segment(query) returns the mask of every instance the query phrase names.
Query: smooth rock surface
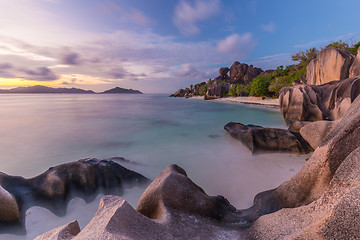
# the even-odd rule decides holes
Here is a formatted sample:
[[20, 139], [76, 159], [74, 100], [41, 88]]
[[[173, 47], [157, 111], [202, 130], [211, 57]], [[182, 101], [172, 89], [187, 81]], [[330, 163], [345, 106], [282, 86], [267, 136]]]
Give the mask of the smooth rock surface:
[[349, 70], [354, 61], [355, 55], [348, 51], [340, 49], [334, 48], [328, 48], [320, 51], [316, 58], [311, 61], [307, 67], [306, 79], [306, 83], [310, 85], [321, 85], [333, 81], [337, 80], [341, 80], [349, 78]]
[[299, 131], [302, 137], [310, 144], [313, 149], [317, 148], [323, 140], [336, 126], [340, 121], [340, 118], [339, 120], [331, 121], [326, 121], [322, 120], [322, 121], [311, 122], [303, 126]]
[[[134, 186], [148, 184], [149, 180], [140, 174], [123, 167], [110, 159], [109, 160], [89, 159], [80, 160], [76, 162], [67, 163], [52, 167], [45, 172], [33, 178], [27, 179], [20, 177], [7, 175], [0, 172], [0, 199], [4, 204], [0, 208], [7, 206], [9, 211], [0, 211], [0, 219], [4, 219], [0, 224], [0, 228], [6, 229], [7, 219], [12, 221], [17, 220], [18, 224], [23, 224], [25, 216], [26, 210], [33, 206], [41, 206], [47, 208], [57, 215], [61, 216], [65, 214], [68, 201], [72, 198], [76, 196], [83, 198], [86, 202], [90, 202], [96, 197], [98, 193], [121, 195], [125, 188], [129, 188]], [[16, 208], [20, 210], [20, 214], [16, 213]]]
[[12, 194], [11, 194], [7, 191], [0, 185], [0, 222], [17, 222], [21, 221], [21, 216], [16, 200]]
[[340, 81], [334, 81], [320, 86], [301, 84], [294, 85], [287, 87], [281, 89], [279, 98], [280, 100], [280, 109], [286, 122], [290, 125], [294, 122], [299, 121], [338, 120], [343, 116], [360, 92], [360, 77], [356, 77], [354, 78], [350, 78]]
[[356, 56], [353, 62], [353, 63], [350, 68], [349, 72], [349, 76], [350, 78], [353, 77], [360, 76], [360, 48], [358, 48], [358, 51]]
[[[306, 205], [318, 200], [328, 189], [336, 171], [346, 158], [356, 149], [360, 146], [360, 141], [357, 140], [360, 135], [360, 96], [354, 102], [343, 118], [315, 150], [311, 157], [305, 164], [303, 168], [292, 178], [282, 184], [272, 192], [267, 200], [262, 202], [262, 208], [267, 209], [274, 207], [287, 208], [294, 208]], [[299, 221], [304, 221], [307, 215], [299, 215]], [[331, 203], [328, 207], [332, 207]], [[352, 207], [360, 207], [355, 205]], [[279, 227], [278, 231], [282, 231]]]
[[224, 126], [225, 130], [230, 133], [231, 136], [241, 141], [250, 151], [254, 153], [259, 152], [280, 152], [303, 153], [308, 153], [313, 150], [307, 142], [302, 138], [300, 134], [283, 129], [269, 128], [264, 128], [260, 126], [250, 125], [246, 125], [239, 123], [231, 122]]
[[[248, 222], [241, 218], [235, 208], [229, 204], [227, 200], [221, 196], [209, 196], [186, 176], [186, 172], [181, 168], [175, 165], [170, 165], [164, 170], [157, 177], [145, 191], [140, 199], [137, 207], [137, 211], [130, 206], [127, 202], [119, 197], [111, 196], [104, 196], [100, 203], [98, 212], [90, 222], [74, 239], [165, 239], [215, 239], [240, 239], [244, 226], [247, 226]], [[52, 234], [53, 230], [46, 234]]]

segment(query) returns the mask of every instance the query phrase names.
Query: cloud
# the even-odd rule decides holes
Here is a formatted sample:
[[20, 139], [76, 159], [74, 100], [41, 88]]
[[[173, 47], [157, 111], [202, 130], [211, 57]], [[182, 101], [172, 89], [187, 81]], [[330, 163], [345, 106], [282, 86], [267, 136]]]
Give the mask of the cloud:
[[188, 63], [186, 64], [182, 64], [179, 70], [174, 73], [174, 76], [184, 78], [190, 78], [198, 80], [203, 80], [209, 78], [209, 77], [210, 76], [205, 73], [198, 71], [198, 69], [193, 65]]
[[152, 23], [154, 21], [143, 12], [138, 9], [131, 7], [127, 7], [121, 6], [113, 2], [105, 1], [104, 2], [100, 2], [97, 6], [97, 10], [103, 15], [107, 17], [111, 16], [114, 17], [114, 20], [118, 21], [120, 16], [124, 17], [121, 20], [125, 22], [129, 22], [129, 21], [134, 24], [144, 27], [149, 27]]
[[274, 22], [269, 22], [271, 23], [265, 24], [260, 25], [261, 27], [264, 31], [272, 33], [276, 31], [277, 27]]
[[78, 65], [79, 63], [79, 54], [75, 52], [72, 52], [68, 49], [64, 49], [62, 53], [61, 54], [60, 58], [61, 64], [70, 65]]
[[25, 76], [21, 77], [29, 80], [44, 81], [50, 81], [57, 80], [58, 78], [49, 68], [45, 67], [40, 67], [34, 70], [22, 70], [25, 74]]
[[173, 18], [173, 22], [183, 35], [194, 35], [199, 33], [199, 28], [196, 24], [200, 21], [206, 20], [216, 14], [220, 9], [220, 0], [207, 0], [209, 1], [201, 0], [194, 0], [194, 4], [190, 4], [187, 0], [180, 0], [180, 1], [175, 8], [174, 16]]
[[233, 34], [218, 42], [217, 46], [217, 50], [222, 53], [227, 53], [236, 54], [236, 56], [242, 57], [250, 51], [252, 50], [252, 49], [256, 44], [252, 34], [250, 33], [245, 33], [241, 35], [237, 34]]
[[13, 67], [12, 64], [8, 63], [0, 63], [0, 71], [3, 70], [5, 70]]

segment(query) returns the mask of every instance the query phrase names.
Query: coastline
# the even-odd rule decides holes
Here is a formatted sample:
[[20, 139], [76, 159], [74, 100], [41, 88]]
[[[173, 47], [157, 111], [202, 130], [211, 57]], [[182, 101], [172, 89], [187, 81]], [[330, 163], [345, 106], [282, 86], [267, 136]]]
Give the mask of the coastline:
[[[209, 101], [227, 103], [240, 104], [253, 105], [274, 109], [279, 109], [280, 106], [279, 99], [268, 98], [262, 99], [262, 97], [254, 97], [250, 96], [252, 97], [226, 97], [210, 100], [206, 100]], [[192, 99], [204, 100], [204, 96], [193, 96], [189, 98]]]

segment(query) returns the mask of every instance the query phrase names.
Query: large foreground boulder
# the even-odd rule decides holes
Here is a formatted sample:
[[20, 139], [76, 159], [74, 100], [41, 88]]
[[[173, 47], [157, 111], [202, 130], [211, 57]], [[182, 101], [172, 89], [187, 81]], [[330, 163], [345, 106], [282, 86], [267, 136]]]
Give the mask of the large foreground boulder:
[[349, 78], [349, 70], [354, 60], [355, 56], [354, 54], [348, 51], [336, 48], [328, 48], [320, 51], [316, 58], [311, 61], [307, 67], [306, 79], [306, 83], [310, 85], [320, 85], [336, 80], [341, 80]]
[[360, 92], [360, 77], [353, 77], [355, 78], [350, 78], [340, 81], [334, 81], [320, 86], [301, 84], [291, 86], [281, 89], [279, 99], [280, 97], [280, 109], [287, 124], [290, 124], [296, 121], [307, 121], [330, 120], [335, 120], [339, 119], [343, 116]]
[[246, 125], [239, 123], [230, 122], [223, 127], [228, 132], [229, 132], [231, 136], [241, 141], [250, 151], [254, 153], [259, 152], [279, 152], [302, 153], [308, 153], [313, 150], [309, 144], [303, 139], [299, 133], [288, 131], [290, 130], [271, 128], [264, 128], [260, 126], [252, 125]]
[[360, 212], [360, 202], [358, 196], [360, 192], [360, 161], [359, 157], [360, 151], [360, 96], [353, 103], [343, 118], [315, 150], [311, 157], [304, 166], [295, 176], [267, 194], [268, 198], [262, 201], [258, 211], [258, 217], [269, 209], [279, 208], [287, 208], [272, 214], [262, 217], [256, 221], [250, 230], [252, 235], [259, 239], [277, 239], [286, 236], [292, 239], [358, 239], [360, 235], [360, 221], [356, 217]]
[[[148, 184], [149, 180], [140, 174], [123, 167], [111, 159], [107, 160], [89, 159], [85, 159], [56, 166], [37, 176], [29, 179], [16, 176], [11, 176], [0, 172], [0, 229], [5, 231], [8, 227], [9, 223], [16, 223], [23, 227], [26, 210], [33, 206], [41, 206], [47, 208], [59, 216], [65, 215], [68, 201], [75, 196], [81, 197], [87, 202], [92, 201], [97, 195], [100, 192], [107, 194], [121, 195], [126, 188]], [[123, 158], [115, 158], [120, 160]]]
[[[183, 169], [175, 165], [171, 165], [161, 172], [148, 188], [144, 192], [140, 199], [137, 207], [137, 211], [130, 206], [127, 202], [119, 197], [111, 196], [104, 196], [100, 203], [99, 209], [95, 216], [85, 228], [77, 235], [73, 238], [73, 236], [64, 239], [131, 239], [135, 240], [142, 239], [161, 239], [166, 240], [179, 239], [239, 239], [241, 236], [241, 229], [248, 226], [248, 222], [243, 220], [240, 215], [232, 205], [222, 196], [209, 196], [198, 186], [189, 179]], [[59, 230], [55, 229], [37, 237], [44, 240], [44, 236], [51, 236]], [[50, 240], [58, 238], [46, 238]]]

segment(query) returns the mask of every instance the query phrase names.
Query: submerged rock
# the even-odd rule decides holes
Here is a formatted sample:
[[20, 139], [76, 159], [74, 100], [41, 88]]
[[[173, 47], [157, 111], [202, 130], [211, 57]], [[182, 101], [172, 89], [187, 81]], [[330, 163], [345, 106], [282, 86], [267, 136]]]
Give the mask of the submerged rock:
[[27, 179], [20, 177], [7, 175], [0, 172], [0, 204], [0, 208], [7, 208], [0, 211], [0, 228], [5, 227], [9, 222], [13, 223], [24, 224], [24, 219], [26, 210], [33, 206], [41, 206], [47, 208], [58, 215], [64, 215], [68, 201], [75, 196], [81, 197], [88, 202], [93, 200], [99, 192], [120, 195], [123, 193], [124, 188], [140, 185], [147, 184], [149, 180], [140, 174], [123, 167], [112, 160], [85, 159], [60, 165], [51, 168], [42, 174], [33, 178]]
[[309, 144], [302, 138], [300, 134], [283, 129], [269, 128], [264, 128], [260, 126], [252, 125], [246, 125], [239, 123], [230, 122], [224, 126], [225, 130], [230, 133], [231, 136], [241, 141], [250, 151], [254, 153], [259, 152], [280, 152], [303, 153], [308, 153], [313, 150]]
[[337, 120], [344, 116], [345, 112], [347, 111], [351, 104], [360, 93], [360, 77], [353, 77], [355, 78], [350, 78], [340, 81], [334, 81], [323, 85], [317, 86], [302, 84], [295, 85], [283, 88], [280, 92], [280, 109], [287, 124], [290, 124], [296, 121], [307, 121], [330, 120]]

